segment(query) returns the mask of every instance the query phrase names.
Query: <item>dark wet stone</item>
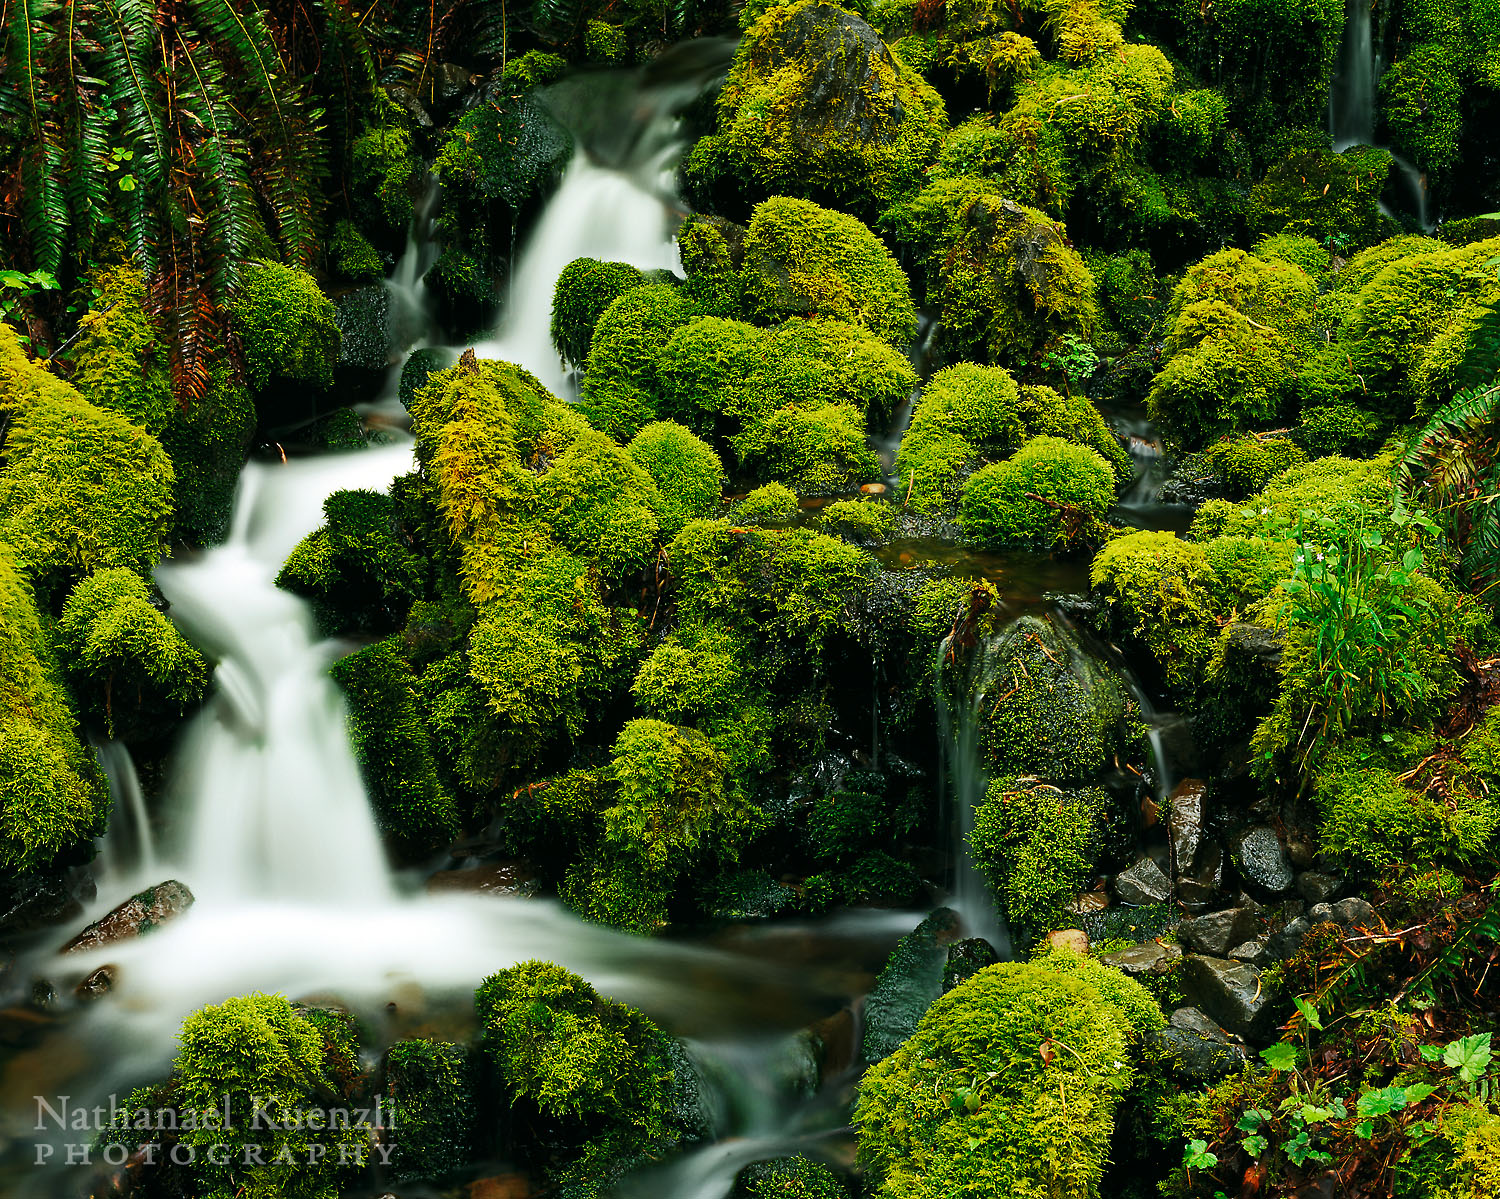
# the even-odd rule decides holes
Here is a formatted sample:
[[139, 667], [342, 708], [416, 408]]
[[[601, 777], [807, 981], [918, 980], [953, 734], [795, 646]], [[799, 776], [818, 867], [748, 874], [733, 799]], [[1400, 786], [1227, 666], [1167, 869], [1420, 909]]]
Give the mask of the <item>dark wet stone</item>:
[[1270, 994], [1262, 984], [1260, 970], [1250, 964], [1195, 954], [1187, 954], [1178, 977], [1185, 998], [1232, 1034], [1260, 1040], [1270, 1032], [1274, 1015]]
[[1225, 956], [1231, 948], [1252, 936], [1256, 929], [1255, 914], [1244, 906], [1205, 914], [1183, 921], [1179, 927], [1179, 936], [1185, 944], [1202, 952], [1219, 957]]
[[466, 68], [458, 64], [445, 62], [438, 65], [433, 90], [434, 99], [433, 108], [435, 113], [446, 114], [456, 110], [469, 92], [474, 88], [477, 81]]
[[997, 951], [988, 941], [982, 938], [968, 938], [955, 943], [948, 948], [941, 989], [946, 993], [971, 977], [980, 970], [997, 963], [1001, 960]]
[[1372, 905], [1360, 897], [1350, 897], [1333, 904], [1323, 903], [1312, 906], [1307, 913], [1308, 919], [1314, 924], [1329, 922], [1335, 923], [1350, 931], [1361, 931], [1378, 927], [1379, 923]]
[[84, 914], [85, 907], [96, 895], [94, 880], [86, 868], [74, 868], [17, 875], [0, 880], [0, 938], [73, 921]]
[[1170, 873], [1175, 877], [1180, 878], [1192, 872], [1202, 839], [1206, 785], [1201, 779], [1183, 779], [1174, 789], [1169, 797], [1168, 844], [1170, 855]]
[[1232, 840], [1232, 850], [1235, 863], [1246, 882], [1270, 894], [1281, 894], [1291, 889], [1295, 878], [1284, 848], [1275, 831], [1268, 826], [1260, 825], [1242, 831]]
[[1281, 930], [1270, 937], [1267, 944], [1267, 956], [1272, 961], [1283, 961], [1296, 953], [1312, 926], [1312, 922], [1304, 917], [1297, 917], [1286, 924]]
[[85, 929], [63, 947], [61, 953], [81, 952], [147, 935], [161, 924], [182, 914], [194, 904], [194, 896], [184, 884], [174, 880], [169, 880], [145, 890], [125, 901]]
[[882, 1060], [909, 1038], [929, 1006], [941, 994], [948, 946], [959, 939], [961, 924], [957, 913], [947, 908], [939, 908], [931, 914], [911, 933], [900, 940], [865, 1001], [864, 1012], [865, 1027], [861, 1050], [862, 1061], [868, 1066]]
[[1216, 1081], [1238, 1070], [1245, 1060], [1242, 1050], [1232, 1043], [1222, 1028], [1198, 1009], [1189, 1007], [1176, 1010], [1171, 1015], [1166, 1028], [1148, 1035], [1146, 1045], [1165, 1056], [1168, 1070], [1179, 1081], [1196, 1084], [1204, 1084]]
[[433, 124], [431, 117], [412, 89], [397, 84], [385, 88], [388, 97], [410, 116], [415, 124], [421, 128], [430, 128]]
[[530, 863], [523, 860], [505, 860], [484, 863], [474, 867], [437, 872], [426, 880], [425, 889], [430, 893], [455, 891], [521, 898], [530, 898], [537, 894], [540, 884]]
[[1296, 882], [1297, 893], [1310, 905], [1322, 904], [1332, 899], [1343, 884], [1343, 879], [1337, 876], [1317, 871], [1306, 871], [1298, 876]]
[[1120, 873], [1114, 880], [1115, 892], [1121, 902], [1138, 906], [1164, 902], [1172, 894], [1170, 881], [1157, 864], [1147, 856], [1139, 861], [1128, 870]]
[[77, 984], [74, 989], [74, 995], [81, 1001], [90, 1001], [101, 997], [109, 992], [115, 984], [117, 971], [114, 965], [104, 965], [92, 972]]
[[1268, 950], [1269, 936], [1264, 935], [1242, 943], [1230, 949], [1228, 956], [1236, 961], [1242, 961], [1258, 966], [1263, 966], [1269, 964], [1271, 959]]
[[1170, 972], [1183, 955], [1182, 947], [1174, 943], [1148, 941], [1140, 945], [1102, 955], [1099, 960], [1103, 963], [1120, 970], [1132, 978], [1159, 977]]
[[335, 300], [334, 315], [342, 336], [337, 366], [367, 372], [384, 372], [390, 364], [390, 348], [387, 324], [389, 311], [389, 294], [383, 285], [378, 283], [352, 291]]

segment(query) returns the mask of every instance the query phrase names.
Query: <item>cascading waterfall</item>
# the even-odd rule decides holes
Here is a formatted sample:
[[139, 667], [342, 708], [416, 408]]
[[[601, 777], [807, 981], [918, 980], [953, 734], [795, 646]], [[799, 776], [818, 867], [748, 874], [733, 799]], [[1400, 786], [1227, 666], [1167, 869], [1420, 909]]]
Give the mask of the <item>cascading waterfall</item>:
[[[965, 666], [950, 656], [952, 636], [942, 641], [935, 667], [934, 689], [943, 762], [942, 781], [954, 831], [953, 863], [954, 883], [951, 905], [961, 916], [967, 936], [986, 938], [1005, 960], [1013, 953], [1009, 934], [997, 911], [991, 888], [974, 861], [970, 845], [976, 809], [983, 800], [987, 783], [979, 751], [980, 716], [987, 694], [985, 687], [987, 646], [985, 641], [974, 647]], [[960, 671], [959, 684], [951, 698], [946, 677], [951, 671]]]
[[[1352, 145], [1374, 144], [1376, 117], [1375, 95], [1381, 66], [1374, 44], [1371, 0], [1347, 0], [1346, 23], [1339, 57], [1329, 95], [1329, 128], [1335, 150], [1340, 152]], [[1425, 178], [1415, 165], [1391, 152], [1403, 194], [1402, 201], [1408, 205], [1420, 228], [1430, 229]]]
[[438, 257], [439, 245], [434, 235], [434, 221], [442, 190], [435, 175], [429, 172], [424, 180], [422, 193], [415, 206], [404, 250], [392, 274], [384, 283], [389, 300], [388, 329], [393, 343], [402, 349], [419, 347], [433, 339], [436, 333], [432, 299], [424, 279]]
[[154, 833], [142, 788], [129, 749], [121, 742], [110, 740], [95, 745], [95, 752], [107, 781], [112, 802], [107, 832], [100, 847], [99, 879], [107, 885], [128, 884], [140, 879], [150, 879], [157, 863]]

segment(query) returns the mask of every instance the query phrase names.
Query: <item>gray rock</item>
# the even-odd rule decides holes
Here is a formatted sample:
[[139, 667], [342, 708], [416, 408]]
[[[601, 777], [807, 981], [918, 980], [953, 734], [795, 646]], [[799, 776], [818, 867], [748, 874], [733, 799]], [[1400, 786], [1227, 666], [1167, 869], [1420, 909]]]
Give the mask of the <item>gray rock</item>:
[[342, 334], [338, 362], [339, 366], [363, 371], [384, 372], [390, 364], [390, 347], [387, 326], [389, 294], [383, 285], [375, 284], [346, 293], [335, 302], [335, 319]]
[[1272, 961], [1280, 961], [1291, 957], [1300, 947], [1311, 927], [1312, 922], [1307, 917], [1298, 917], [1291, 921], [1279, 932], [1274, 934], [1269, 938], [1267, 946], [1267, 957]]
[[1178, 1081], [1200, 1084], [1216, 1081], [1239, 1069], [1245, 1060], [1242, 1050], [1231, 1042], [1222, 1028], [1198, 1009], [1189, 1007], [1176, 1010], [1171, 1015], [1166, 1028], [1148, 1037], [1148, 1044], [1165, 1056], [1168, 1069]]
[[1168, 837], [1171, 871], [1174, 877], [1180, 878], [1192, 872], [1203, 833], [1204, 799], [1207, 785], [1199, 779], [1184, 779], [1176, 787], [1169, 798]]
[[1140, 906], [1165, 901], [1171, 894], [1171, 882], [1150, 857], [1142, 859], [1129, 869], [1117, 875], [1114, 881], [1116, 894], [1122, 903]]
[[1255, 1040], [1263, 1039], [1271, 1030], [1273, 1015], [1270, 993], [1261, 985], [1260, 969], [1249, 964], [1193, 954], [1184, 957], [1179, 979], [1184, 997], [1231, 1033]]
[[1312, 906], [1306, 916], [1313, 924], [1333, 922], [1349, 930], [1360, 930], [1376, 927], [1378, 923], [1373, 907], [1364, 898], [1350, 897], [1333, 904], [1322, 903]]
[[884, 1059], [912, 1034], [928, 1007], [941, 994], [948, 945], [959, 939], [960, 922], [956, 912], [940, 907], [899, 942], [867, 998], [864, 1007], [864, 1031], [861, 1052], [864, 1063], [870, 1065]]
[[1268, 951], [1269, 937], [1264, 935], [1233, 947], [1229, 952], [1229, 957], [1235, 960], [1247, 962], [1253, 965], [1260, 966], [1269, 964], [1271, 959]]
[[181, 882], [169, 880], [146, 889], [118, 905], [108, 913], [87, 927], [63, 947], [61, 953], [81, 952], [146, 935], [162, 924], [186, 912], [195, 901], [192, 892]]
[[1226, 955], [1232, 947], [1250, 938], [1256, 930], [1256, 920], [1252, 911], [1243, 906], [1210, 913], [1183, 921], [1179, 928], [1179, 937], [1188, 945], [1210, 955], [1221, 957]]
[[384, 88], [390, 99], [409, 115], [417, 126], [423, 128], [432, 128], [433, 122], [425, 107], [410, 88], [398, 84]]
[[1296, 877], [1296, 892], [1309, 904], [1321, 904], [1331, 899], [1342, 885], [1343, 880], [1336, 876], [1316, 871], [1306, 871]]
[[1100, 962], [1118, 969], [1129, 976], [1138, 979], [1147, 976], [1161, 976], [1169, 972], [1173, 966], [1183, 955], [1183, 949], [1177, 944], [1148, 941], [1142, 944], [1100, 956]]
[[1261, 824], [1242, 831], [1233, 840], [1232, 849], [1235, 862], [1245, 880], [1252, 885], [1272, 894], [1281, 894], [1291, 889], [1295, 878], [1286, 852], [1274, 830]]

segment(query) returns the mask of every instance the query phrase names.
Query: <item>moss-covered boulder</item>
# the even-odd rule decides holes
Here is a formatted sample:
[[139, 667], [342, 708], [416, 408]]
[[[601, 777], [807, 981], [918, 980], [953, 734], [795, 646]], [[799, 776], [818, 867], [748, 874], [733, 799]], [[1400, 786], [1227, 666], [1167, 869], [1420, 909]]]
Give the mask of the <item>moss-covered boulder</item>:
[[158, 437], [167, 425], [175, 405], [166, 360], [165, 346], [146, 310], [146, 280], [138, 269], [129, 265], [104, 270], [94, 279], [98, 307], [80, 320], [79, 336], [67, 354], [73, 365], [71, 381], [83, 396], [101, 409], [116, 412]]
[[45, 865], [64, 850], [101, 833], [109, 799], [97, 765], [78, 736], [77, 720], [29, 587], [16, 570], [6, 550], [0, 546], [0, 714], [0, 848], [0, 861], [8, 870], [21, 871]]
[[662, 408], [663, 351], [674, 332], [702, 314], [688, 294], [666, 283], [657, 283], [627, 289], [608, 305], [596, 322], [584, 374], [581, 407], [595, 426], [619, 440], [630, 440], [644, 425], [673, 413]]
[[569, 263], [560, 274], [554, 289], [550, 327], [551, 340], [563, 360], [575, 366], [585, 364], [592, 344], [594, 329], [601, 315], [619, 295], [646, 282], [642, 271], [628, 264], [581, 258]]
[[742, 248], [744, 292], [751, 318], [772, 325], [791, 317], [825, 316], [865, 328], [896, 345], [908, 341], [916, 329], [916, 315], [905, 273], [877, 237], [857, 219], [803, 200], [775, 197], [755, 207]]
[[1394, 226], [1380, 209], [1380, 198], [1393, 163], [1389, 152], [1370, 146], [1354, 146], [1340, 154], [1316, 147], [1297, 150], [1272, 165], [1250, 194], [1250, 219], [1254, 228], [1264, 234], [1292, 234], [1308, 236], [1346, 250], [1360, 249], [1381, 240]]
[[1115, 500], [1115, 476], [1109, 465], [1095, 450], [1053, 437], [1036, 437], [1027, 442], [1012, 457], [978, 470], [966, 483], [957, 517], [967, 536], [985, 545], [1031, 544], [1048, 548], [1071, 548], [1099, 542], [1107, 534], [1101, 521]]
[[910, 247], [924, 274], [926, 305], [939, 312], [941, 344], [953, 355], [1005, 366], [1029, 361], [1043, 348], [1067, 335], [1089, 337], [1097, 319], [1094, 279], [1061, 225], [1036, 210], [1013, 202], [991, 181], [971, 176], [936, 181], [911, 200], [888, 211], [883, 223], [898, 240]]
[[934, 90], [894, 54], [859, 16], [821, 0], [801, 0], [769, 8], [747, 31], [717, 101], [717, 131], [694, 146], [684, 166], [691, 194], [700, 199], [716, 198], [735, 207], [775, 194], [802, 196], [869, 216], [918, 186], [922, 171], [933, 157], [947, 123], [943, 103]]
[[391, 1174], [398, 1181], [434, 1181], [450, 1177], [472, 1161], [480, 1115], [475, 1072], [466, 1046], [430, 1040], [414, 1039], [395, 1042], [385, 1053], [381, 1096], [388, 1107]]
[[134, 571], [114, 567], [94, 573], [77, 585], [65, 601], [57, 627], [57, 641], [73, 690], [89, 717], [112, 737], [132, 741], [165, 735], [200, 700], [209, 674], [202, 658], [156, 605], [146, 584]]
[[[932, 1004], [912, 1038], [863, 1078], [855, 1111], [859, 1160], [869, 1176], [871, 1193], [884, 1199], [915, 1199], [968, 1191], [994, 1195], [1049, 1196], [1084, 1199], [1097, 1194], [1114, 1127], [1114, 1111], [1134, 1078], [1132, 1046], [1142, 1033], [1161, 1026], [1161, 1014], [1140, 985], [1077, 956], [1035, 964], [1009, 963], [985, 968]], [[1108, 984], [1096, 972], [1115, 974]]]
[[257, 425], [254, 403], [247, 389], [222, 362], [210, 365], [208, 383], [202, 395], [174, 406], [159, 439], [171, 460], [174, 475], [173, 494], [175, 511], [172, 535], [195, 545], [213, 545], [228, 535], [234, 491]]

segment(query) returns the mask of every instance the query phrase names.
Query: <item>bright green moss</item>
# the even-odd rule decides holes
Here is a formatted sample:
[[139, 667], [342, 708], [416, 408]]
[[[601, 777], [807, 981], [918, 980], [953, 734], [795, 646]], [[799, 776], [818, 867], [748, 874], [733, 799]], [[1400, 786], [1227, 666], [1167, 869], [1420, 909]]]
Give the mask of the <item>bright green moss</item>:
[[97, 571], [78, 584], [65, 602], [57, 628], [57, 642], [74, 692], [85, 712], [113, 737], [129, 740], [165, 735], [201, 697], [209, 673], [202, 658], [155, 605], [145, 582], [131, 570], [116, 568]]
[[573, 552], [591, 557], [606, 581], [615, 582], [640, 571], [655, 550], [662, 501], [650, 474], [622, 447], [603, 434], [591, 430], [581, 433], [542, 478], [537, 493], [546, 521], [559, 545]]
[[654, 1024], [632, 1008], [603, 998], [582, 978], [551, 963], [528, 961], [488, 977], [476, 992], [475, 1004], [481, 1027], [481, 1045], [501, 1086], [516, 1100], [526, 1100], [544, 1115], [596, 1130], [600, 1124], [646, 1140], [661, 1134], [669, 1111], [673, 1071], [665, 1040]]
[[1369, 146], [1354, 146], [1339, 155], [1323, 149], [1300, 149], [1272, 165], [1262, 180], [1251, 190], [1249, 215], [1252, 226], [1262, 234], [1295, 234], [1345, 249], [1362, 248], [1380, 240], [1393, 226], [1380, 210], [1379, 198], [1393, 163], [1389, 152]]
[[579, 861], [570, 866], [559, 888], [560, 897], [579, 916], [592, 922], [643, 935], [655, 934], [668, 924], [667, 906], [676, 878], [671, 875], [663, 877], [644, 870], [633, 857], [599, 853], [590, 861]]
[[689, 629], [664, 639], [643, 662], [630, 690], [646, 713], [662, 721], [683, 724], [729, 716], [743, 706], [749, 687], [739, 660], [743, 649], [732, 636], [721, 630]]
[[1170, 686], [1189, 691], [1200, 678], [1219, 630], [1215, 597], [1217, 580], [1202, 547], [1167, 532], [1138, 531], [1113, 539], [1102, 548], [1091, 568], [1091, 584], [1109, 606], [1111, 620], [1119, 630], [1145, 646], [1157, 662]]
[[508, 61], [502, 73], [504, 78], [528, 89], [543, 86], [559, 78], [568, 68], [567, 60], [558, 55], [534, 49]]
[[1394, 148], [1425, 171], [1442, 172], [1454, 166], [1462, 153], [1464, 116], [1463, 109], [1464, 89], [1463, 74], [1453, 52], [1446, 46], [1429, 43], [1412, 47], [1388, 67], [1379, 82], [1379, 107]]
[[1023, 616], [984, 642], [984, 668], [974, 685], [980, 690], [968, 698], [983, 710], [980, 732], [981, 748], [996, 777], [1028, 774], [1060, 784], [1094, 779], [1118, 746], [1127, 697], [1119, 679], [1046, 621]]
[[881, 477], [879, 460], [867, 444], [865, 425], [857, 408], [847, 404], [822, 404], [809, 408], [778, 408], [756, 425], [743, 431], [730, 441], [744, 466], [760, 477], [784, 479], [801, 494], [824, 495], [850, 492]]
[[711, 852], [733, 861], [750, 815], [742, 800], [726, 786], [726, 763], [722, 754], [702, 733], [643, 718], [626, 724], [612, 750], [611, 771], [618, 785], [618, 802], [604, 813], [605, 836], [618, 853], [635, 858], [648, 871], [669, 877]]
[[275, 379], [293, 379], [322, 388], [331, 385], [333, 367], [339, 352], [341, 337], [331, 303], [306, 272], [262, 259], [241, 265], [240, 289], [230, 308], [243, 351], [246, 371], [254, 388], [263, 390]]
[[334, 271], [343, 278], [358, 284], [376, 282], [385, 274], [385, 265], [379, 253], [360, 230], [349, 220], [341, 220], [335, 223], [329, 241], [328, 256]]
[[963, 363], [940, 370], [923, 388], [899, 451], [895, 467], [908, 487], [908, 503], [919, 510], [929, 510], [957, 496], [964, 472], [975, 465], [983, 448], [997, 455], [1019, 446], [1027, 433], [1020, 414], [1020, 394], [1011, 375], [1002, 368]]
[[1129, 453], [1124, 449], [1100, 411], [1082, 394], [1064, 395], [1046, 386], [1023, 386], [1020, 393], [1020, 413], [1028, 437], [1044, 436], [1061, 438], [1094, 451], [1109, 464], [1118, 483], [1123, 485], [1131, 479], [1134, 468]]
[[1208, 460], [1214, 472], [1222, 477], [1231, 498], [1242, 498], [1260, 490], [1273, 478], [1287, 469], [1308, 461], [1305, 451], [1294, 442], [1284, 438], [1247, 436], [1223, 438], [1208, 448]]
[[12, 548], [15, 564], [45, 600], [61, 594], [73, 582], [94, 570], [120, 566], [145, 573], [161, 555], [172, 512], [173, 467], [156, 439], [120, 415], [101, 410], [23, 356], [8, 325], [0, 333], [0, 387], [0, 406], [9, 411], [11, 423], [5, 439], [6, 468], [0, 474], [0, 541]]
[[159, 440], [171, 459], [174, 477], [173, 493], [175, 512], [172, 536], [196, 545], [213, 545], [227, 536], [235, 486], [253, 436], [256, 420], [254, 405], [247, 389], [232, 378], [226, 365], [219, 363], [210, 366], [208, 386], [202, 396], [187, 401], [187, 407], [174, 406]]
[[388, 1110], [391, 1143], [390, 1166], [392, 1177], [398, 1181], [428, 1181], [448, 1178], [470, 1162], [479, 1117], [475, 1081], [466, 1048], [458, 1045], [428, 1040], [403, 1040], [393, 1044], [385, 1054], [381, 1095]]
[[736, 504], [732, 512], [732, 518], [737, 524], [771, 526], [791, 524], [798, 514], [798, 502], [796, 493], [781, 483], [772, 482], [752, 491]]
[[554, 290], [550, 328], [553, 345], [566, 362], [579, 366], [586, 362], [593, 338], [594, 329], [601, 315], [618, 296], [645, 283], [645, 277], [638, 269], [627, 264], [582, 258], [569, 263], [559, 276]]
[[739, 1193], [750, 1199], [848, 1199], [848, 1190], [826, 1166], [799, 1155], [779, 1158], [747, 1167], [738, 1177]]
[[1132, 1043], [1149, 1032], [1159, 1030], [1167, 1024], [1161, 1008], [1147, 987], [1116, 968], [1103, 964], [1094, 957], [1063, 946], [1040, 946], [1032, 960], [1033, 965], [1083, 980], [1095, 988], [1104, 1000], [1126, 1023]]
[[690, 519], [715, 516], [721, 507], [724, 478], [722, 463], [712, 449], [686, 428], [671, 421], [660, 421], [645, 426], [632, 438], [627, 448], [630, 455], [649, 475], [657, 487], [663, 534], [671, 536]]
[[1087, 338], [1097, 317], [1093, 278], [1061, 227], [1038, 211], [1015, 204], [984, 179], [961, 178], [937, 181], [883, 219], [893, 235], [912, 248], [925, 273], [927, 305], [939, 311], [942, 343], [951, 354], [1004, 365], [1028, 361], [1046, 345], [1069, 334]]
[[593, 424], [618, 440], [627, 440], [661, 414], [662, 385], [659, 379], [660, 356], [674, 332], [700, 314], [695, 303], [681, 291], [669, 285], [657, 283], [629, 289], [609, 304], [597, 321], [585, 371], [581, 407]]
[[450, 243], [444, 246], [439, 256], [424, 277], [425, 286], [451, 312], [463, 312], [466, 308], [471, 312], [487, 313], [495, 297], [495, 274], [483, 257], [457, 244]]
[[1002, 902], [1009, 926], [1034, 939], [1057, 927], [1065, 907], [1090, 882], [1101, 839], [1101, 822], [1108, 799], [1098, 788], [1064, 791], [1050, 785], [1005, 778], [994, 780], [976, 811], [969, 839], [974, 860]]
[[1220, 301], [1254, 324], [1274, 328], [1296, 344], [1306, 343], [1312, 336], [1318, 287], [1308, 272], [1285, 258], [1263, 259], [1242, 250], [1228, 249], [1209, 255], [1192, 265], [1173, 291], [1168, 310], [1169, 336], [1186, 308], [1203, 301]]
[[[1133, 1078], [1127, 1046], [1134, 1031], [1127, 1016], [1081, 975], [1010, 962], [986, 968], [932, 1004], [911, 1039], [868, 1072], [861, 1084], [855, 1112], [859, 1158], [879, 1199], [930, 1199], [967, 1189], [1019, 1199], [1087, 1199], [1096, 1194], [1108, 1153], [1115, 1106]], [[1070, 1052], [1044, 1053], [1044, 1045], [1061, 1042]]]
[[967, 612], [978, 590], [985, 592], [989, 598], [983, 602], [986, 610], [993, 612], [998, 609], [1000, 595], [995, 585], [987, 580], [969, 580], [950, 576], [928, 579], [917, 597], [907, 624], [915, 635], [936, 641], [947, 635], [953, 628], [961, 613]]
[[[208, 1199], [233, 1199], [246, 1195], [274, 1195], [288, 1199], [334, 1199], [358, 1176], [354, 1166], [374, 1158], [370, 1129], [325, 1119], [326, 1128], [314, 1128], [296, 1119], [341, 1104], [329, 1070], [337, 1054], [315, 1023], [281, 996], [253, 994], [202, 1009], [187, 1018], [180, 1033], [170, 1092], [173, 1105], [183, 1112], [203, 1113], [230, 1109], [230, 1128], [213, 1127], [200, 1118], [198, 1128], [184, 1126], [176, 1135], [179, 1142], [196, 1150], [194, 1171], [197, 1193]], [[327, 1147], [327, 1156], [310, 1162], [309, 1147], [315, 1144]], [[260, 1145], [263, 1153], [246, 1156], [245, 1148]], [[264, 1113], [257, 1126], [254, 1115], [257, 1107]]]
[[395, 639], [388, 639], [366, 647], [337, 661], [330, 671], [344, 690], [354, 751], [366, 779], [380, 830], [402, 860], [418, 860], [444, 847], [458, 834], [459, 820], [454, 798], [439, 776], [430, 736], [415, 699], [415, 681]]
[[726, 192], [732, 196], [801, 195], [869, 215], [917, 186], [947, 125], [943, 104], [936, 92], [893, 54], [863, 20], [822, 0], [801, 0], [769, 8], [746, 32], [717, 101], [717, 131], [694, 146], [684, 166], [691, 188], [700, 194]]
[[877, 501], [844, 500], [828, 505], [822, 512], [826, 530], [857, 544], [871, 544], [880, 541], [888, 531], [894, 519], [894, 511], [890, 505]]
[[895, 345], [909, 341], [916, 328], [916, 314], [904, 272], [878, 238], [857, 219], [803, 200], [777, 196], [756, 206], [743, 243], [743, 279], [749, 314], [762, 323], [775, 324], [790, 317], [827, 317], [863, 327]]
[[1096, 282], [1096, 292], [1101, 315], [1108, 330], [1114, 332], [1116, 349], [1138, 344], [1148, 339], [1161, 320], [1169, 294], [1165, 281], [1159, 278], [1148, 255], [1143, 250], [1133, 249], [1115, 255], [1085, 254], [1085, 261]]
[[597, 20], [592, 20], [586, 23], [584, 38], [585, 56], [589, 62], [612, 64], [622, 61], [628, 53], [625, 30], [618, 26]]
[[957, 518], [968, 536], [987, 545], [1029, 543], [1049, 548], [1082, 546], [1101, 538], [1101, 520], [1115, 500], [1113, 471], [1097, 451], [1052, 437], [1035, 437], [1008, 459], [981, 469], [967, 481]]
[[1389, 511], [1394, 489], [1391, 474], [1394, 460], [1387, 454], [1363, 461], [1331, 456], [1293, 466], [1275, 477], [1243, 506], [1216, 499], [1204, 504], [1195, 517], [1189, 536], [1200, 541], [1219, 535], [1257, 535], [1272, 522], [1290, 525], [1304, 509], [1312, 511], [1315, 517], [1346, 518], [1352, 510]]
[[159, 435], [167, 424], [174, 406], [171, 383], [166, 367], [165, 348], [146, 310], [146, 282], [139, 269], [128, 265], [102, 271], [93, 282], [101, 293], [96, 299], [96, 309], [81, 319], [79, 337], [67, 354], [73, 365], [72, 383], [85, 398], [102, 409], [122, 415], [151, 434]]
[[61, 851], [98, 834], [102, 829], [109, 799], [95, 762], [79, 740], [76, 719], [29, 589], [0, 546], [0, 698], [0, 816], [0, 862], [17, 873], [43, 865]]
[[1264, 236], [1253, 246], [1251, 254], [1262, 261], [1280, 261], [1296, 266], [1316, 281], [1326, 278], [1331, 262], [1331, 254], [1325, 245], [1312, 236], [1284, 232]]
[[1314, 790], [1322, 820], [1322, 848], [1347, 866], [1373, 870], [1406, 864], [1421, 865], [1442, 861], [1465, 864], [1486, 853], [1500, 822], [1500, 805], [1488, 797], [1480, 798], [1461, 788], [1454, 789], [1446, 803], [1402, 785], [1394, 772], [1362, 764], [1343, 769], [1336, 768], [1318, 777]]
[[451, 222], [470, 236], [474, 233], [492, 204], [516, 213], [556, 178], [566, 164], [573, 146], [569, 135], [529, 93], [534, 82], [551, 71], [550, 56], [540, 55], [523, 68], [524, 57], [504, 80], [506, 86], [492, 89], [486, 103], [472, 105], [460, 118], [438, 152], [432, 169], [445, 188], [440, 222]]
[[399, 539], [395, 504], [389, 495], [363, 490], [337, 491], [323, 502], [324, 524], [295, 546], [277, 577], [277, 585], [313, 601], [315, 614], [326, 636], [389, 632], [401, 625], [411, 604], [419, 596], [427, 571], [425, 562], [406, 548]]
[[400, 127], [376, 125], [368, 129], [355, 140], [351, 150], [352, 160], [351, 193], [358, 198], [361, 214], [369, 227], [374, 227], [389, 235], [400, 234], [410, 224], [413, 214], [413, 194], [422, 165], [414, 150], [411, 134]]
[[1291, 575], [1293, 544], [1286, 540], [1236, 536], [1214, 538], [1202, 543], [1203, 554], [1212, 572], [1210, 586], [1223, 611], [1243, 610], [1267, 596]]
[[1465, 768], [1476, 776], [1493, 792], [1500, 791], [1500, 705], [1490, 708], [1483, 718], [1465, 737], [1462, 746], [1461, 759]]

